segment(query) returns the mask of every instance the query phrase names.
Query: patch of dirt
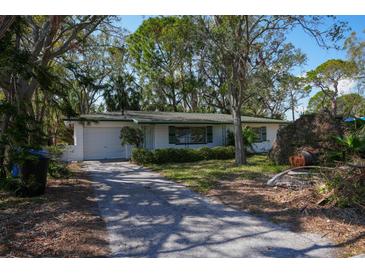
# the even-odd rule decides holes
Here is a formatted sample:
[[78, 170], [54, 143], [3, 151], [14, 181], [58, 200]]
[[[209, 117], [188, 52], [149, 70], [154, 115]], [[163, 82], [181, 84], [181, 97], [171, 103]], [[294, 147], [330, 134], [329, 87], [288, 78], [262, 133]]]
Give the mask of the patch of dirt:
[[99, 215], [97, 205], [92, 187], [89, 181], [82, 179], [75, 179], [53, 180], [48, 180], [46, 194], [40, 197], [32, 198], [19, 198], [11, 197], [4, 192], [0, 192], [0, 257], [106, 257], [109, 253], [106, 228], [103, 220]]
[[209, 191], [207, 195], [218, 200], [227, 205], [239, 209], [248, 210], [253, 213], [266, 217], [276, 223], [284, 224], [293, 231], [317, 233], [335, 242], [339, 248], [340, 252], [339, 256], [349, 257], [365, 252], [365, 211], [351, 208], [339, 208], [327, 206], [320, 206], [316, 204], [320, 198], [313, 187], [309, 187], [298, 189], [292, 189], [284, 187], [273, 187], [266, 185], [265, 181], [245, 180], [237, 180], [232, 182], [223, 181], [214, 189]]

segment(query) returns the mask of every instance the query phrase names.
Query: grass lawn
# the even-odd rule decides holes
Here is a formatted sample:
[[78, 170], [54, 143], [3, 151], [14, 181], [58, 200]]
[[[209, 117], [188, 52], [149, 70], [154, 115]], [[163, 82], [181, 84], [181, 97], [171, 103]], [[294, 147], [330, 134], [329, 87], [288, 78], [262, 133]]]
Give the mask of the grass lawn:
[[147, 166], [172, 180], [181, 183], [207, 196], [231, 207], [241, 210], [248, 210], [252, 213], [268, 218], [273, 222], [283, 224], [293, 231], [316, 233], [333, 241], [339, 247], [339, 256], [346, 257], [365, 253], [365, 213], [353, 208], [340, 208], [327, 205], [320, 206], [316, 203], [321, 199], [321, 194], [317, 193], [316, 186], [310, 186], [302, 188], [273, 187], [266, 184], [267, 180], [274, 174], [281, 172], [289, 167], [275, 165], [264, 155], [256, 155], [248, 157], [248, 165], [236, 167], [233, 160], [215, 160], [187, 163], [156, 165]]
[[157, 165], [149, 165], [148, 167], [163, 174], [166, 177], [170, 179], [184, 184], [201, 193], [205, 193], [214, 188], [220, 180], [252, 179], [258, 179], [262, 180], [267, 179], [272, 175], [280, 172], [286, 169], [288, 166], [280, 165], [276, 165], [271, 162], [266, 155], [254, 155], [248, 157], [248, 164], [243, 166], [236, 166], [233, 160], [213, 160], [190, 163], [181, 163]]

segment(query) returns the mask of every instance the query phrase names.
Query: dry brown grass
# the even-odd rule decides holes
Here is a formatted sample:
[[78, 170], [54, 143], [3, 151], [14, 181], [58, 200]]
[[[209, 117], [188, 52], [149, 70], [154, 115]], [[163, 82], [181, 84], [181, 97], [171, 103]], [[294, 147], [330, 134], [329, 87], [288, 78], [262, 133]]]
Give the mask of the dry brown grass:
[[[64, 180], [49, 180], [45, 195], [35, 198], [21, 198], [11, 197], [8, 193], [0, 192], [0, 257], [106, 257], [109, 253], [105, 224], [99, 214], [92, 187], [88, 181], [84, 179], [66, 179]], [[77, 170], [77, 165], [72, 168]], [[81, 176], [80, 172], [76, 176]]]
[[365, 213], [359, 209], [347, 208], [339, 208], [328, 206], [320, 206], [316, 204], [320, 198], [314, 188], [310, 187], [301, 189], [292, 189], [281, 187], [271, 187], [266, 185], [264, 181], [256, 180], [238, 180], [231, 182], [222, 182], [215, 188], [209, 191], [207, 195], [235, 208], [247, 210], [266, 217], [277, 223], [286, 224], [292, 231], [317, 233], [334, 241], [340, 249], [340, 256], [349, 257], [365, 252]]

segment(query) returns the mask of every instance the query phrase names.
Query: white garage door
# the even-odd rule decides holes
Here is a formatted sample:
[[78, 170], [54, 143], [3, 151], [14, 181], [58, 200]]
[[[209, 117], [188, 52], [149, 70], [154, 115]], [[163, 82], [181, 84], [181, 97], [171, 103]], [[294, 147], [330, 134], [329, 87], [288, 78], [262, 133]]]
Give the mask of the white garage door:
[[108, 159], [125, 158], [126, 156], [125, 146], [121, 146], [120, 133], [120, 128], [111, 128], [85, 127], [84, 130], [84, 159], [87, 160]]

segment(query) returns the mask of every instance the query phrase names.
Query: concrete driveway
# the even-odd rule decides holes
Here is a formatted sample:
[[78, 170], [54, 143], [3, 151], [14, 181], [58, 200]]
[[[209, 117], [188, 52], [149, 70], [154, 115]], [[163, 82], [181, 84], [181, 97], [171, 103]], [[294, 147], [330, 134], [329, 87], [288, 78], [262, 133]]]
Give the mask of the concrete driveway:
[[235, 210], [201, 196], [178, 184], [161, 177], [158, 173], [152, 172], [127, 162], [109, 162], [89, 161], [83, 163], [83, 169], [88, 172], [95, 188], [101, 213], [106, 222], [110, 237], [110, 247], [112, 251], [112, 257], [333, 257], [335, 250], [331, 243], [317, 235], [293, 233], [282, 227], [274, 224], [245, 212]]

